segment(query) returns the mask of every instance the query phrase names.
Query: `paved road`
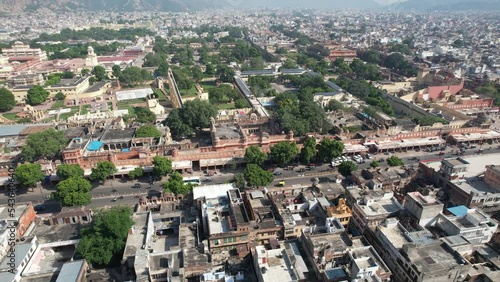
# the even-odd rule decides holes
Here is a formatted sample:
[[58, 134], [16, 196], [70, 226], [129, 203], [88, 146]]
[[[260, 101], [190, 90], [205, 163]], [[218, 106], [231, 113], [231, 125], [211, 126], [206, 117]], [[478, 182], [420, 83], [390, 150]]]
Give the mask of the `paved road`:
[[[136, 203], [138, 199], [134, 196], [141, 195], [153, 195], [157, 194], [162, 190], [160, 182], [155, 183], [151, 189], [148, 189], [148, 179], [144, 178], [137, 181], [131, 181], [126, 178], [112, 181], [110, 180], [103, 185], [94, 185], [91, 194], [93, 198], [91, 207], [107, 206], [117, 205], [121, 203]], [[283, 175], [276, 176], [274, 181], [268, 187], [278, 186], [278, 182], [285, 180], [287, 186], [295, 185], [299, 184], [304, 185], [310, 185], [316, 174], [321, 173], [321, 181], [333, 181], [338, 170], [329, 167], [329, 163], [317, 167], [315, 171], [298, 172], [298, 167], [293, 171], [279, 169]], [[440, 156], [437, 152], [431, 153], [422, 151], [416, 152], [398, 153], [394, 154], [403, 159], [405, 165], [418, 165], [418, 160], [410, 159], [416, 157], [421, 161], [423, 160], [440, 159], [444, 157], [448, 157], [455, 156], [456, 148], [452, 147], [448, 147], [445, 152], [445, 155]], [[18, 191], [17, 202], [26, 202], [30, 201], [36, 204], [46, 202], [49, 195], [55, 191], [55, 187], [42, 187], [44, 188], [26, 189]], [[204, 184], [219, 184], [231, 182], [234, 177], [234, 172], [229, 172], [224, 170], [211, 177], [212, 182], [205, 182], [206, 176], [200, 176]], [[483, 146], [483, 154], [498, 153], [500, 150], [498, 144]], [[381, 154], [373, 155], [372, 160], [368, 160], [363, 164], [358, 165], [359, 169], [368, 168], [371, 161], [379, 158], [387, 159], [390, 155]], [[472, 155], [477, 154], [479, 148], [466, 150], [465, 155]], [[0, 201], [6, 202], [7, 194], [0, 194]], [[112, 203], [112, 199], [123, 195], [124, 199]], [[136, 183], [140, 183], [142, 187], [136, 188], [131, 187]], [[199, 171], [193, 175], [203, 175]], [[49, 201], [50, 207], [56, 206]], [[385, 165], [385, 161], [380, 164]]]

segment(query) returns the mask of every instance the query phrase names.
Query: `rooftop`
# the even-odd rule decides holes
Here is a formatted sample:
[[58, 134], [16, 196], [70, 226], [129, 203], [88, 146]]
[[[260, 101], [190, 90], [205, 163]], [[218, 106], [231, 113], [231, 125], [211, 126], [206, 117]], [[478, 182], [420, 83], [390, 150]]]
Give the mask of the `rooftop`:
[[64, 263], [61, 270], [56, 281], [57, 282], [67, 282], [78, 281], [79, 271], [80, 273], [81, 269], [85, 267], [85, 260], [79, 260], [75, 261]]
[[129, 141], [134, 137], [136, 129], [134, 128], [131, 128], [127, 129], [109, 129], [105, 131], [100, 140], [101, 141], [105, 143], [107, 142], [120, 141]]
[[233, 184], [218, 184], [214, 185], [206, 185], [198, 186], [193, 189], [193, 199], [196, 200], [201, 198], [212, 199], [216, 199], [220, 197], [226, 197], [227, 195], [227, 191], [228, 191], [235, 188]]

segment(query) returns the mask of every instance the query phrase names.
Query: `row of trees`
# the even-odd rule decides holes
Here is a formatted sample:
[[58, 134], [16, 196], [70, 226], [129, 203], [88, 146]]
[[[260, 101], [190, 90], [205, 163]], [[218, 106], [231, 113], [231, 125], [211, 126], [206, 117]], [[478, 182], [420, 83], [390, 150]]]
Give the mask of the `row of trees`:
[[133, 41], [137, 37], [143, 37], [148, 35], [150, 36], [154, 35], [152, 31], [144, 28], [124, 28], [117, 30], [100, 28], [92, 27], [93, 28], [79, 30], [75, 30], [67, 28], [61, 30], [59, 33], [51, 34], [44, 33], [40, 34], [39, 38], [34, 40], [33, 43], [44, 41], [59, 41], [64, 42], [70, 40], [84, 40], [93, 39], [98, 41], [113, 40], [128, 40]]
[[269, 158], [272, 162], [277, 164], [282, 167], [290, 163], [299, 156], [301, 161], [307, 164], [314, 159], [321, 161], [330, 161], [334, 158], [341, 156], [344, 150], [344, 144], [340, 141], [328, 139], [323, 139], [318, 145], [314, 136], [306, 139], [300, 152], [296, 143], [284, 141], [280, 142], [270, 148], [269, 155], [261, 150], [260, 147], [254, 145], [247, 148], [244, 157], [247, 165], [242, 176], [236, 176], [237, 187], [245, 184], [242, 180], [246, 181], [246, 185], [254, 187], [267, 185], [273, 181], [273, 174], [261, 168], [262, 164]]

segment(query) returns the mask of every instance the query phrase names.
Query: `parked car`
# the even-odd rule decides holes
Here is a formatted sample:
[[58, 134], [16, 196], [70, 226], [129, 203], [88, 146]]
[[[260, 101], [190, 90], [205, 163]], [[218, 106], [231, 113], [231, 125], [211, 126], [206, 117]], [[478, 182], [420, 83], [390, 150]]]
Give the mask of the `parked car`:
[[280, 171], [275, 171], [274, 174], [275, 175], [277, 176], [282, 175], [282, 172]]
[[116, 202], [118, 199], [119, 198], [114, 198], [113, 197], [112, 202]]
[[137, 183], [133, 185], [132, 188], [141, 188], [141, 184], [139, 183]]

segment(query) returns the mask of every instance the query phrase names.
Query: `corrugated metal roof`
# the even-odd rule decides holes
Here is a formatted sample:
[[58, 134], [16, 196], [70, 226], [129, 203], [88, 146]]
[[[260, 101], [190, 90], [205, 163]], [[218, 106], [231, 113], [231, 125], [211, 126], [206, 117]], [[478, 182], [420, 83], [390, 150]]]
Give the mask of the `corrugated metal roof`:
[[68, 262], [64, 264], [63, 265], [61, 270], [57, 278], [56, 282], [70, 282], [77, 281], [79, 273], [85, 262], [84, 260], [80, 260], [78, 261]]

